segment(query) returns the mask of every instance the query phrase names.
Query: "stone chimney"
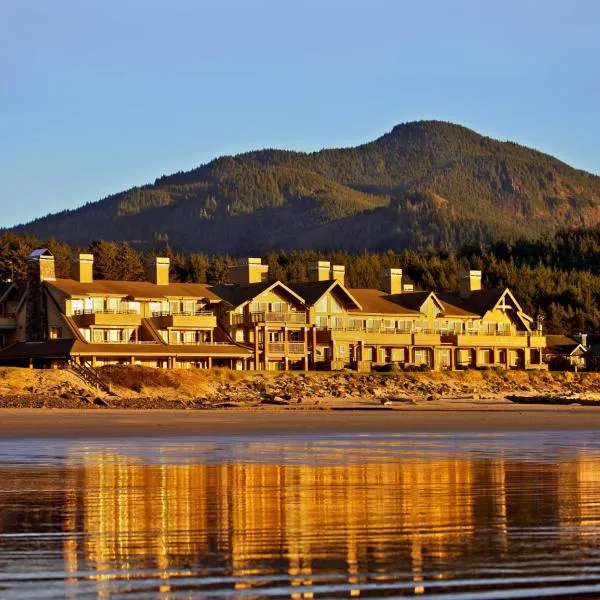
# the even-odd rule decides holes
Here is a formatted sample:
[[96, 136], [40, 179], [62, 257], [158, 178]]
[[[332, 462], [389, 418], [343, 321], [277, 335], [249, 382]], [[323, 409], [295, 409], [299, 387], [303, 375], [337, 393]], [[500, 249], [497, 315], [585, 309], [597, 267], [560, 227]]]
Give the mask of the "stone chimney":
[[55, 266], [54, 257], [48, 249], [40, 248], [32, 251], [27, 260], [28, 272], [28, 279], [30, 282], [35, 279], [39, 282], [44, 281], [52, 281], [56, 279], [55, 274]]
[[479, 270], [472, 270], [461, 273], [459, 281], [459, 293], [461, 298], [465, 299], [470, 297], [474, 291], [482, 290], [482, 272]]
[[263, 265], [261, 258], [248, 258], [238, 260], [235, 266], [229, 268], [228, 277], [230, 282], [234, 284], [245, 285], [264, 282], [268, 280], [268, 265]]
[[308, 268], [309, 281], [313, 282], [320, 281], [326, 281], [330, 279], [331, 273], [330, 261], [316, 261], [309, 263]]
[[160, 257], [151, 257], [148, 261], [147, 265], [148, 281], [157, 285], [169, 285], [169, 277], [170, 259], [166, 257]]
[[345, 265], [332, 265], [330, 271], [330, 279], [338, 281], [344, 286], [345, 280]]
[[400, 294], [402, 291], [402, 269], [398, 268], [387, 268], [382, 271], [381, 282], [382, 290], [391, 295], [394, 294]]
[[72, 265], [71, 273], [74, 280], [84, 283], [89, 283], [93, 282], [93, 268], [94, 258], [93, 254], [79, 254], [77, 258], [73, 260]]
[[40, 342], [48, 339], [48, 319], [46, 298], [43, 282], [55, 280], [55, 270], [54, 257], [48, 249], [42, 248], [34, 250], [27, 258], [28, 279], [26, 305], [26, 322], [25, 326], [26, 342]]

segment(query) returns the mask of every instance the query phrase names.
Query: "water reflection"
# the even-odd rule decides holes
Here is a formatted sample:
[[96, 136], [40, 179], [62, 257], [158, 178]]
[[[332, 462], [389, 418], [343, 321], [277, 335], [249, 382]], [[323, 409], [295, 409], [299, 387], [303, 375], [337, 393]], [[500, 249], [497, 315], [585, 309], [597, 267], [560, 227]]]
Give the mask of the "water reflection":
[[194, 597], [203, 592], [210, 596], [258, 597], [264, 594], [295, 598], [444, 593], [454, 594], [465, 590], [518, 589], [557, 585], [599, 592], [598, 529], [600, 514], [600, 458], [587, 450], [543, 461], [525, 460], [503, 455], [481, 458], [472, 453], [393, 461], [331, 464], [291, 464], [271, 462], [179, 463], [141, 461], [134, 454], [94, 449], [73, 452], [53, 466], [13, 469], [3, 466], [0, 475], [0, 574], [0, 596], [39, 597], [94, 595], [104, 598], [127, 593], [144, 597]]

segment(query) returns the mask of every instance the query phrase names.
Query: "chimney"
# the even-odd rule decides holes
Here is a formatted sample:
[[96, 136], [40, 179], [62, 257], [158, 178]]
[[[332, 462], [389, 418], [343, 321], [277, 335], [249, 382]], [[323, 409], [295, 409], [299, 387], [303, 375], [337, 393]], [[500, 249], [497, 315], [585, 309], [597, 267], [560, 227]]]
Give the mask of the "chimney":
[[403, 283], [402, 290], [404, 292], [413, 292], [414, 290], [414, 284], [410, 283], [405, 283], [404, 285]]
[[330, 261], [316, 261], [309, 263], [308, 268], [309, 281], [313, 282], [320, 281], [326, 281], [330, 279]]
[[345, 280], [345, 265], [332, 265], [330, 272], [330, 279], [335, 280], [339, 282], [344, 286]]
[[38, 282], [45, 281], [52, 281], [56, 279], [55, 274], [55, 264], [53, 255], [47, 248], [40, 248], [32, 251], [27, 260], [28, 270], [28, 279], [30, 282], [37, 279]]
[[234, 284], [245, 285], [264, 282], [267, 281], [269, 265], [263, 265], [261, 258], [247, 258], [238, 260], [235, 266], [229, 268], [228, 276], [230, 282]]
[[459, 293], [461, 298], [465, 299], [470, 297], [474, 291], [482, 290], [481, 279], [483, 273], [479, 270], [471, 270], [461, 273], [459, 281]]
[[148, 275], [148, 281], [157, 285], [169, 285], [169, 275], [170, 259], [167, 257], [160, 257], [152, 257], [147, 261]]
[[26, 319], [25, 328], [26, 342], [38, 342], [45, 341], [48, 336], [48, 318], [46, 298], [43, 282], [55, 280], [55, 272], [54, 257], [48, 249], [40, 248], [32, 251], [27, 260], [28, 280], [26, 303]]
[[93, 282], [93, 265], [94, 259], [93, 254], [79, 254], [77, 259], [73, 259], [71, 273], [74, 280], [84, 283], [89, 283]]
[[394, 294], [400, 294], [402, 291], [402, 269], [396, 268], [387, 268], [382, 271], [382, 290], [391, 295]]

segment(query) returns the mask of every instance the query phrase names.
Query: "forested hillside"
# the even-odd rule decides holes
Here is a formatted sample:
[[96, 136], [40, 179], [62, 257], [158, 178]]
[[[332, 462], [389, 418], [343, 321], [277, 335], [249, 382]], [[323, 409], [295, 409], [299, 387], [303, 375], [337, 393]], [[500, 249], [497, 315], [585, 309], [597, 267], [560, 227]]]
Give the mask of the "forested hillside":
[[511, 242], [523, 236], [533, 237], [565, 227], [589, 227], [600, 223], [600, 177], [574, 169], [548, 155], [508, 142], [492, 140], [460, 126], [440, 122], [426, 121], [400, 125], [375, 141], [354, 148], [325, 150], [312, 153], [266, 150], [219, 158], [194, 170], [158, 178], [153, 184], [129, 190], [74, 210], [58, 213], [15, 228], [16, 232], [83, 245], [102, 239], [125, 241], [142, 251], [168, 243], [178, 250], [240, 255], [286, 249], [344, 250], [354, 252], [365, 249], [379, 251], [431, 246], [450, 251], [466, 244], [482, 245], [501, 239]]
[[[483, 251], [480, 247], [466, 246], [452, 254], [431, 250], [374, 253], [366, 251], [355, 254], [345, 252], [285, 251], [267, 253], [262, 259], [269, 264], [270, 277], [286, 281], [306, 281], [308, 261], [323, 259], [346, 265], [347, 283], [350, 287], [378, 287], [381, 268], [402, 266], [406, 278], [412, 280], [419, 288], [437, 290], [456, 290], [460, 271], [471, 268], [482, 269], [484, 287], [508, 286], [513, 289], [526, 312], [535, 317], [543, 315], [545, 330], [551, 333], [600, 333], [600, 229], [563, 230], [537, 241], [519, 240], [514, 243], [498, 242]], [[34, 247], [47, 246], [55, 255], [57, 276], [69, 276], [72, 253], [83, 250], [95, 253], [94, 276], [100, 279], [117, 279], [140, 280], [146, 277], [144, 257], [126, 243], [98, 242], [84, 248], [71, 248], [66, 244], [50, 240], [43, 242], [30, 236], [20, 236], [7, 232], [0, 236], [0, 280], [26, 278], [26, 257]], [[176, 253], [168, 245], [156, 251], [171, 258], [171, 280], [186, 282], [220, 282], [225, 280], [228, 266], [234, 262], [231, 256], [212, 256], [202, 253]]]

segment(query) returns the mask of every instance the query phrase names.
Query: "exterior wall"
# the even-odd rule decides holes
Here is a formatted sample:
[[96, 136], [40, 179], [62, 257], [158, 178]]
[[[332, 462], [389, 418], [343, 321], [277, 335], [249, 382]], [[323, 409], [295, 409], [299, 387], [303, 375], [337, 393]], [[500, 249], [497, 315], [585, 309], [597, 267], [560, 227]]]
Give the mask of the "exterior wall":
[[[121, 296], [69, 298], [58, 289], [49, 285], [46, 300], [38, 312], [44, 319], [44, 339], [75, 337], [68, 323], [73, 323], [91, 342], [132, 344], [131, 356], [112, 358], [97, 357], [97, 364], [113, 360], [121, 363], [160, 366], [168, 365], [177, 368], [208, 368], [215, 364], [225, 364], [233, 368], [249, 368], [270, 370], [330, 368], [337, 369], [349, 366], [360, 370], [391, 363], [442, 369], [489, 367], [514, 368], [542, 368], [541, 351], [545, 344], [544, 336], [519, 330], [510, 313], [517, 310], [507, 298], [505, 310], [488, 311], [481, 319], [470, 316], [442, 316], [442, 306], [432, 297], [427, 298], [416, 314], [385, 314], [346, 309], [342, 295], [332, 289], [312, 306], [306, 306], [280, 288], [266, 290], [238, 309], [223, 304], [211, 305], [211, 314], [202, 313], [207, 301], [191, 297], [174, 300], [133, 301]], [[253, 356], [246, 359], [224, 358], [216, 352], [211, 358], [160, 359], [144, 354], [144, 343], [175, 345], [214, 343], [218, 322], [238, 344], [252, 350]], [[24, 332], [27, 325], [24, 309], [31, 306], [30, 298], [17, 316], [17, 332]]]

